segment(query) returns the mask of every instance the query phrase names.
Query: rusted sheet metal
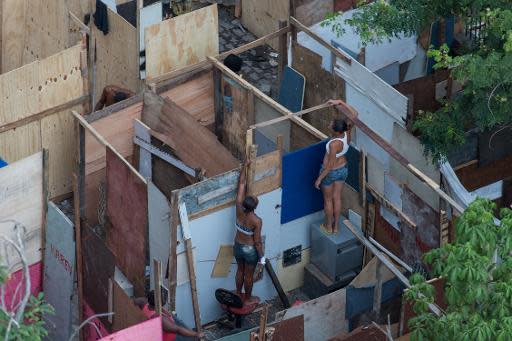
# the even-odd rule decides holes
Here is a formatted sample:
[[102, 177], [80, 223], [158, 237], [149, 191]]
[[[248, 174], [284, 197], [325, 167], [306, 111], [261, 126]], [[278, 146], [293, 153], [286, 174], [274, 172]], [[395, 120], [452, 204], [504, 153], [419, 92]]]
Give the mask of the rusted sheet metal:
[[111, 149], [107, 147], [106, 158], [107, 168], [107, 215], [108, 219], [107, 236], [107, 244], [116, 257], [116, 264], [134, 286], [135, 295], [144, 296], [144, 274], [146, 262], [146, 246], [148, 217], [147, 186]]
[[268, 326], [275, 328], [272, 340], [275, 341], [304, 341], [304, 315], [300, 315]]

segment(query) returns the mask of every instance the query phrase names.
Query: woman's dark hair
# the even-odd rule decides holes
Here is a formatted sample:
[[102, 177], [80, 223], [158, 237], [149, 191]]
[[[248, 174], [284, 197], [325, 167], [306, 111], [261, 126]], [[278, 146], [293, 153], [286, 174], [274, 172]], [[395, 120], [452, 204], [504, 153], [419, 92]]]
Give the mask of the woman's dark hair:
[[347, 131], [348, 127], [346, 122], [345, 121], [340, 119], [337, 119], [333, 121], [332, 127], [333, 131], [340, 133]]
[[258, 202], [256, 198], [252, 196], [247, 196], [244, 200], [242, 204], [242, 206], [244, 210], [246, 213], [253, 212], [256, 208], [258, 204]]
[[224, 60], [224, 64], [231, 70], [236, 73], [240, 72], [240, 71], [242, 67], [242, 62], [243, 62], [241, 58], [233, 54], [229, 54]]

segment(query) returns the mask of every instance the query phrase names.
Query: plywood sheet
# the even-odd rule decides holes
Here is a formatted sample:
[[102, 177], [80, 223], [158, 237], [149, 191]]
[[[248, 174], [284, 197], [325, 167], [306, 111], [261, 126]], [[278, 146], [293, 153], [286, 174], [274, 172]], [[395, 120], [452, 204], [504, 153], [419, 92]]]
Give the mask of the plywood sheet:
[[13, 0], [4, 0], [2, 3], [2, 46], [1, 50], [2, 56], [2, 63], [1, 72], [4, 73], [15, 69], [22, 65], [23, 45], [25, 32], [23, 23], [25, 22], [26, 9], [27, 1]]
[[214, 134], [206, 128], [197, 123], [191, 115], [174, 103], [164, 99], [154, 94], [148, 92], [144, 94], [144, 105], [142, 117], [143, 122], [151, 128], [152, 135], [169, 146], [178, 158], [190, 167], [206, 169], [206, 175], [209, 177], [231, 170], [239, 166], [239, 161], [219, 142]]
[[[108, 282], [109, 278], [114, 278], [115, 264], [115, 259], [112, 253], [101, 238], [89, 227], [83, 226], [82, 231], [83, 282], [84, 298], [88, 303], [93, 311], [98, 312], [108, 312]], [[102, 323], [110, 325], [107, 318], [101, 318]]]
[[116, 264], [134, 286], [135, 295], [144, 296], [144, 276], [145, 272], [148, 216], [147, 187], [137, 174], [131, 171], [128, 166], [108, 147], [106, 156], [107, 164], [106, 170], [107, 186], [107, 215], [109, 223], [107, 230], [107, 244], [116, 257]]
[[223, 77], [222, 79], [223, 97], [224, 95], [223, 116], [222, 141], [224, 146], [226, 146], [231, 153], [241, 160], [244, 159], [246, 151], [246, 136], [249, 125], [255, 122], [249, 122], [248, 105], [248, 91], [227, 77]]
[[346, 293], [345, 289], [341, 289], [332, 293], [290, 308], [276, 314], [276, 319], [289, 319], [297, 316], [304, 315], [304, 339], [310, 341], [323, 341], [344, 332], [348, 332], [348, 322], [344, 319], [345, 315], [345, 309]]
[[0, 134], [0, 154], [3, 159], [9, 163], [11, 163], [27, 157], [41, 150], [40, 122], [33, 122], [14, 130], [10, 130]]
[[[170, 208], [169, 203], [164, 195], [156, 186], [153, 182], [149, 181], [148, 184], [148, 217], [149, 239], [149, 251], [150, 257], [151, 275], [155, 271], [153, 267], [153, 259], [156, 259], [160, 261], [163, 269], [166, 269], [168, 263], [170, 246]], [[150, 278], [150, 288], [154, 290], [154, 277], [153, 274]], [[168, 271], [163, 270], [163, 276]]]
[[219, 248], [219, 252], [216, 259], [212, 272], [212, 277], [227, 277], [230, 271], [230, 270], [234, 256], [233, 249], [233, 245], [221, 245]]
[[[242, 8], [242, 24], [251, 32], [258, 37], [261, 37], [276, 31], [279, 29], [279, 20], [287, 21], [289, 14], [289, 0], [244, 0]], [[270, 44], [275, 50], [278, 50], [278, 40], [274, 39]]]
[[139, 58], [137, 29], [119, 15], [108, 9], [109, 33], [105, 35], [97, 29], [95, 25], [91, 25], [92, 31], [92, 35], [96, 44], [96, 83], [93, 91], [96, 99], [99, 99], [104, 87], [108, 85], [116, 85], [138, 93], [141, 83], [139, 79]]
[[50, 314], [44, 317], [47, 322], [49, 334], [49, 338], [53, 340], [68, 340], [71, 332], [71, 312], [73, 290], [75, 271], [75, 254], [74, 225], [56, 205], [51, 202], [48, 205], [48, 212], [47, 216], [43, 287], [46, 301], [55, 309], [55, 314]]
[[216, 56], [219, 52], [218, 17], [217, 5], [214, 4], [162, 22], [148, 27], [145, 30], [146, 64], [146, 74], [149, 79], [177, 69], [203, 61], [208, 56]]
[[179, 85], [167, 91], [160, 94], [161, 97], [167, 98], [174, 102], [179, 106], [186, 110], [189, 114], [195, 118], [197, 122], [204, 126], [213, 126], [215, 120], [214, 109], [213, 84], [213, 79], [212, 72], [208, 72], [200, 75], [200, 76], [185, 83]]
[[[112, 331], [119, 331], [123, 329], [128, 328], [148, 320], [144, 314], [141, 309], [134, 304], [132, 300], [117, 283], [113, 280], [113, 310], [114, 314], [113, 319]], [[161, 325], [159, 329], [161, 330]]]
[[[43, 182], [42, 153], [38, 153], [19, 161], [11, 164], [0, 169], [0, 221], [13, 220], [22, 224], [27, 229], [23, 237], [26, 249], [25, 256], [29, 265], [42, 261], [41, 246], [41, 232], [43, 212]], [[10, 272], [18, 271], [21, 267], [20, 259], [14, 249], [1, 247], [0, 250], [0, 259], [3, 264], [10, 267]], [[0, 234], [13, 240], [17, 240], [17, 235], [14, 229], [14, 224], [10, 222], [0, 223]]]

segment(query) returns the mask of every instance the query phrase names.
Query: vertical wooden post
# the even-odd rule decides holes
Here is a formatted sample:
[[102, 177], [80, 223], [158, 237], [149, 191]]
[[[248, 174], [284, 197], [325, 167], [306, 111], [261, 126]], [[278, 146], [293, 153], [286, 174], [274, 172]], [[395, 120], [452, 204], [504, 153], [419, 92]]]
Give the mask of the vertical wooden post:
[[[49, 193], [48, 186], [49, 188], [49, 153], [48, 149], [42, 149], [42, 165], [43, 169], [42, 198], [43, 205], [42, 216], [42, 226], [41, 233], [42, 237], [41, 240], [42, 254], [44, 255], [45, 250], [46, 232], [46, 219], [48, 207]], [[43, 262], [44, 264], [44, 257]]]
[[248, 129], [246, 135], [246, 158], [249, 158], [250, 156], [251, 151], [251, 147], [253, 144], [253, 138], [254, 130], [252, 129]]
[[[297, 42], [297, 30], [295, 26], [293, 25], [291, 25], [290, 29], [290, 33], [292, 41], [292, 47], [294, 42]], [[294, 0], [290, 0], [289, 7], [289, 13], [290, 17], [295, 17], [296, 13], [295, 8], [295, 2]]]
[[268, 306], [269, 305], [265, 304], [262, 310], [260, 317], [259, 332], [259, 336], [258, 340], [261, 341], [265, 341], [265, 331], [267, 322], [268, 312]]
[[161, 262], [156, 259], [153, 259], [153, 272], [155, 289], [155, 312], [160, 315], [161, 315], [162, 311], [162, 306], [161, 285]]
[[376, 277], [377, 281], [375, 285], [374, 292], [373, 310], [376, 315], [376, 319], [377, 323], [380, 317], [380, 313], [382, 297], [382, 283], [383, 285], [382, 276], [382, 269], [383, 265], [381, 261], [377, 258], [376, 271]]
[[276, 149], [280, 152], [278, 166], [277, 164], [278, 169], [277, 170], [279, 173], [279, 187], [283, 186], [282, 185], [282, 161], [284, 144], [283, 139], [283, 137], [280, 133], [277, 137], [276, 142]]
[[[279, 52], [278, 69], [278, 84], [281, 84], [283, 77], [284, 68], [287, 66], [288, 62], [288, 48], [287, 44], [288, 38], [287, 40], [288, 35], [287, 34], [283, 34], [279, 36], [278, 50], [279, 48], [278, 54]], [[285, 28], [287, 26], [287, 22], [285, 21], [281, 21], [280, 19], [279, 24], [279, 29]]]
[[440, 210], [440, 247], [445, 245], [445, 244], [449, 243], [450, 239], [449, 226], [449, 222], [448, 220], [446, 211], [442, 210]]
[[254, 195], [254, 190], [255, 170], [256, 168], [254, 163], [252, 162], [256, 159], [257, 151], [257, 145], [252, 144], [251, 146], [250, 144], [248, 158], [251, 162], [247, 170], [248, 174], [247, 175], [247, 194], [250, 195]]
[[366, 154], [364, 148], [361, 148], [360, 153], [360, 170], [359, 168], [360, 176], [359, 174], [360, 189], [359, 196], [360, 204], [364, 206], [364, 202], [366, 201]]
[[[77, 288], [78, 290], [78, 307], [79, 311], [78, 313], [80, 324], [83, 320], [83, 277], [82, 266], [81, 235], [81, 220], [80, 203], [79, 186], [79, 182], [76, 174], [73, 172], [73, 192], [74, 214], [75, 238], [76, 255], [75, 259], [76, 259]], [[83, 340], [83, 333], [81, 329], [79, 332], [80, 340]]]
[[250, 126], [256, 123], [255, 116], [255, 104], [254, 93], [252, 89], [247, 89], [249, 90], [245, 90], [248, 92], [247, 99], [247, 126]]
[[234, 14], [236, 18], [240, 18], [242, 14], [242, 0], [236, 0], [235, 3], [235, 12]]
[[[376, 208], [375, 203], [367, 203], [367, 212], [368, 210], [366, 227], [367, 237], [373, 237], [374, 235], [375, 220], [376, 214]], [[372, 256], [371, 252], [368, 252], [367, 248], [365, 246], [365, 251], [364, 264], [366, 265], [371, 260]]]
[[222, 142], [223, 128], [224, 119], [223, 106], [222, 83], [221, 79], [222, 75], [220, 70], [214, 66], [213, 69], [213, 76], [214, 104], [214, 108], [215, 118], [214, 127], [215, 133], [218, 139], [218, 140]]
[[[83, 94], [90, 94], [89, 83], [88, 59], [87, 42], [87, 34], [84, 32], [82, 32], [81, 44], [80, 63], [81, 73], [83, 80]], [[83, 114], [88, 114], [93, 108], [90, 102], [86, 101], [82, 104], [83, 110]]]
[[[112, 313], [113, 311], [113, 303], [114, 305], [113, 299], [114, 301], [113, 292], [113, 280], [112, 278], [108, 278], [108, 303], [107, 301], [108, 309], [108, 313]], [[113, 320], [113, 316], [112, 314], [107, 317], [110, 324], [112, 324]]]
[[168, 269], [169, 269], [169, 298], [168, 296], [169, 309], [172, 313], [176, 308], [176, 297], [177, 275], [177, 228], [179, 224], [179, 211], [178, 207], [179, 193], [178, 191], [173, 191], [171, 195], [170, 210], [170, 249]]

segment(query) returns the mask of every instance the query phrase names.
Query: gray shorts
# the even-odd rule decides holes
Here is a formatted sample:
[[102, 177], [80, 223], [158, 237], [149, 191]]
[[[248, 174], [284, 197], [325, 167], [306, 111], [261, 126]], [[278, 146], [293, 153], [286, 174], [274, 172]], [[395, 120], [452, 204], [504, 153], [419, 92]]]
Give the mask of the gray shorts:
[[[330, 171], [322, 181], [321, 184], [323, 186], [329, 186], [333, 184], [335, 182], [345, 182], [348, 176], [348, 168], [349, 167], [346, 166], [336, 169]], [[323, 170], [323, 165], [320, 170], [320, 174]]]

